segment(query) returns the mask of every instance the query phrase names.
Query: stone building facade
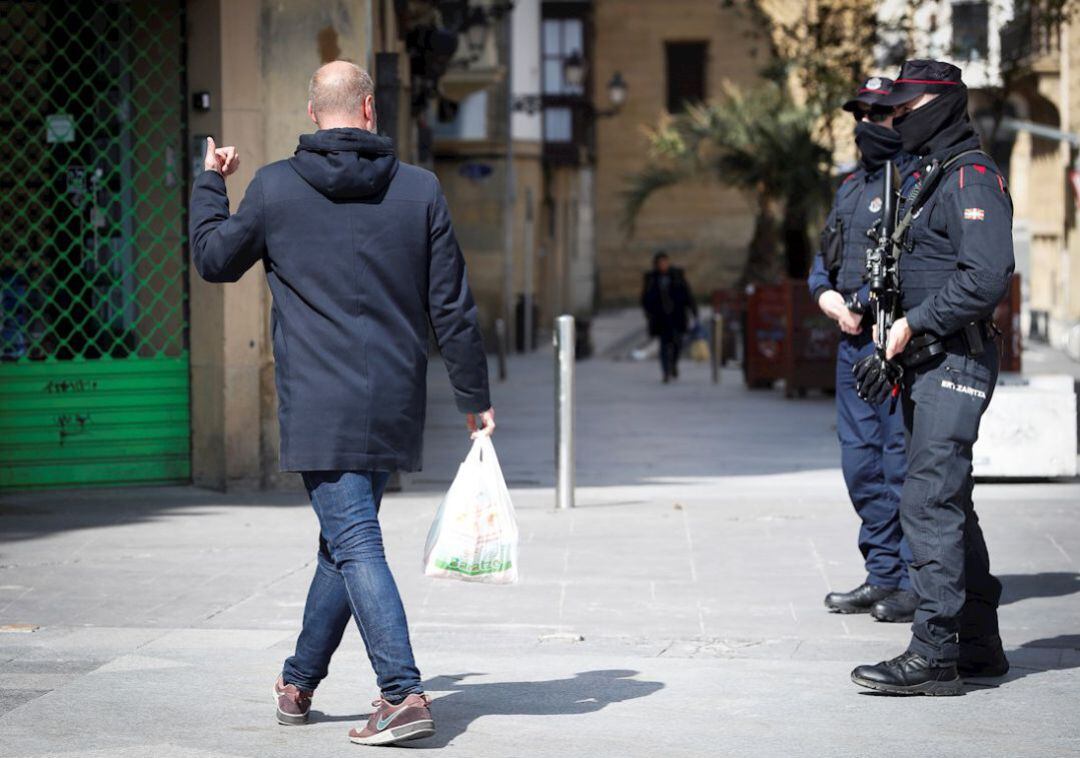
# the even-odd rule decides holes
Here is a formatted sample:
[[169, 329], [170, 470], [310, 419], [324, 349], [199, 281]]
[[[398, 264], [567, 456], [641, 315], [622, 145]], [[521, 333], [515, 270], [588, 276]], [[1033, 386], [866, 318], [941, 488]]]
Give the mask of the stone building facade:
[[753, 229], [754, 212], [747, 195], [712, 181], [667, 188], [649, 199], [637, 221], [634, 235], [628, 236], [622, 224], [623, 197], [628, 175], [642, 168], [648, 159], [644, 129], [655, 125], [676, 95], [680, 77], [700, 78], [700, 95], [706, 100], [719, 97], [723, 81], [739, 86], [753, 86], [767, 60], [759, 32], [748, 13], [715, 0], [673, 0], [664, 3], [647, 0], [596, 0], [594, 99], [602, 99], [601, 88], [614, 71], [621, 71], [633, 93], [619, 115], [598, 122], [596, 138], [596, 220], [598, 301], [603, 304], [627, 304], [639, 297], [643, 271], [649, 267], [654, 251], [666, 249], [678, 266], [684, 267], [699, 297], [714, 289], [733, 285], [743, 267]]

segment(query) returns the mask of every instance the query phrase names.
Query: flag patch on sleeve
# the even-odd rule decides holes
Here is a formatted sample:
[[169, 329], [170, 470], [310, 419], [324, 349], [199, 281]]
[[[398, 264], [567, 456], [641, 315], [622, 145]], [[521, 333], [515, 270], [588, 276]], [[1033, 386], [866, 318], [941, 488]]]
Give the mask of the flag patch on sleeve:
[[980, 208], [964, 208], [964, 220], [984, 220], [985, 216], [985, 211]]

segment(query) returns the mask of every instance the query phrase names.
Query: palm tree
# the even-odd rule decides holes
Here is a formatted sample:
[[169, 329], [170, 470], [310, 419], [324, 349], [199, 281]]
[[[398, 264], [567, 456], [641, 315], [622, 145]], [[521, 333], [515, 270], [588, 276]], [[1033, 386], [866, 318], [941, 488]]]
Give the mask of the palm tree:
[[832, 200], [829, 173], [830, 152], [816, 139], [818, 119], [814, 110], [794, 104], [782, 86], [770, 81], [745, 92], [728, 86], [719, 102], [694, 106], [675, 116], [665, 116], [657, 127], [649, 132], [651, 163], [630, 178], [625, 194], [624, 225], [632, 235], [634, 221], [649, 197], [662, 188], [704, 176], [753, 193], [757, 209], [755, 227], [741, 283], [774, 281], [781, 272], [779, 253], [782, 241], [788, 275], [805, 276], [812, 254], [808, 236], [808, 223]]

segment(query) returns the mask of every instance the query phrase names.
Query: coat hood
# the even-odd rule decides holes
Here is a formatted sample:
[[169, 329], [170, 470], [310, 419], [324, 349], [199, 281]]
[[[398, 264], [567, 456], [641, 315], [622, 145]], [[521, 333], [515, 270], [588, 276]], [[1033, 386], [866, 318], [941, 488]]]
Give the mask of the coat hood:
[[297, 149], [289, 163], [308, 184], [332, 200], [352, 200], [366, 198], [382, 193], [396, 172], [398, 164], [392, 140], [357, 128], [338, 128], [318, 131], [313, 134], [301, 135]]

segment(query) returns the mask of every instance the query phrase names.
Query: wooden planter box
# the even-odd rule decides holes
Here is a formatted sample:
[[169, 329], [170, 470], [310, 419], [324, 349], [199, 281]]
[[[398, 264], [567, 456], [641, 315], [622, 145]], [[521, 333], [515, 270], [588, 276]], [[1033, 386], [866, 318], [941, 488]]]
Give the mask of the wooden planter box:
[[837, 325], [822, 312], [813, 300], [805, 280], [789, 280], [784, 284], [785, 306], [785, 333], [784, 368], [785, 392], [788, 397], [804, 396], [808, 390], [835, 391], [836, 363], [837, 352], [841, 333]]
[[744, 333], [744, 375], [747, 386], [753, 388], [769, 388], [778, 380], [784, 377], [786, 361], [784, 353], [786, 342], [787, 300], [785, 284], [770, 285], [756, 285], [748, 295], [747, 300], [746, 325]]

